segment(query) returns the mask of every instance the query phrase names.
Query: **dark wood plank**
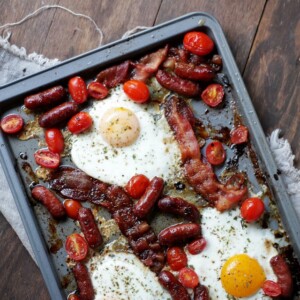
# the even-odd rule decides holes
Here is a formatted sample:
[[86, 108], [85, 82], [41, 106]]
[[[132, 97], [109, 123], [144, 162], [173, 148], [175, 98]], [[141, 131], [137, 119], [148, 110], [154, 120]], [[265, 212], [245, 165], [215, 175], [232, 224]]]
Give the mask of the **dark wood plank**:
[[299, 129], [300, 121], [300, 103], [299, 99], [300, 89], [300, 38], [300, 24], [299, 20], [300, 4], [300, 0], [286, 1], [269, 0], [267, 4], [250, 56], [249, 60], [246, 67], [244, 77], [258, 115], [266, 134], [270, 134], [275, 128], [281, 128], [284, 136], [289, 140], [296, 155], [296, 165], [300, 167], [300, 152], [299, 147], [300, 133]]
[[238, 0], [209, 1], [205, 0], [192, 0], [188, 1], [176, 0], [163, 0], [162, 4], [157, 17], [156, 24], [163, 22], [187, 13], [195, 11], [203, 11], [211, 14], [220, 22], [238, 65], [239, 68], [242, 72], [246, 63], [255, 33], [257, 29], [262, 12], [265, 4], [265, 0], [246, 0], [242, 1]]

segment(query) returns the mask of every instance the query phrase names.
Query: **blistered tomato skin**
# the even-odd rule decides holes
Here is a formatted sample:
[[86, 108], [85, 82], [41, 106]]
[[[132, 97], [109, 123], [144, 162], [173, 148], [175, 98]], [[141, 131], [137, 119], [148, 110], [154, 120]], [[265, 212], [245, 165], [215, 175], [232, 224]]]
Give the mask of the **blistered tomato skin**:
[[266, 280], [263, 285], [262, 288], [264, 292], [265, 295], [272, 297], [276, 297], [280, 296], [282, 292], [281, 293], [281, 288], [279, 284], [275, 282], [270, 280]]
[[69, 92], [72, 98], [76, 103], [80, 104], [86, 102], [88, 97], [88, 92], [87, 87], [85, 82], [81, 77], [77, 76], [70, 79], [68, 85]]
[[130, 196], [135, 199], [139, 199], [144, 193], [149, 185], [150, 181], [146, 176], [142, 174], [138, 174], [138, 175], [133, 176], [129, 181], [125, 187], [125, 189]]
[[61, 154], [64, 150], [64, 138], [61, 131], [59, 129], [55, 128], [50, 128], [52, 129], [46, 129], [45, 132], [45, 138], [48, 148], [51, 152], [57, 153]]
[[259, 198], [253, 197], [254, 198], [249, 198], [245, 200], [242, 204], [241, 209], [241, 215], [245, 221], [246, 220], [249, 224], [250, 223], [257, 221], [263, 214], [265, 210], [264, 202]]
[[186, 34], [185, 35], [183, 41], [184, 48], [193, 53], [202, 56], [207, 55], [212, 52], [212, 51], [214, 47], [214, 43], [210, 37], [204, 33], [202, 32], [190, 32]]
[[241, 125], [233, 129], [230, 133], [230, 139], [232, 144], [239, 144], [246, 143], [248, 140], [248, 131], [247, 127]]
[[130, 80], [126, 82], [125, 82], [123, 86], [123, 89], [126, 94], [129, 98], [135, 102], [139, 103], [143, 103], [147, 102], [150, 97], [150, 93], [148, 88], [146, 84], [144, 82], [137, 80]]
[[47, 168], [54, 169], [58, 167], [60, 163], [60, 155], [57, 153], [52, 152], [47, 149], [39, 149], [34, 153], [34, 157], [37, 164], [43, 167]]
[[224, 148], [221, 142], [217, 141], [213, 141], [207, 146], [206, 151], [206, 157], [209, 163], [213, 165], [218, 165], [222, 164], [225, 160], [226, 156], [226, 153]]
[[73, 116], [69, 121], [67, 126], [70, 132], [74, 134], [78, 134], [83, 132], [89, 129], [92, 125], [93, 121], [89, 113], [87, 112], [79, 112], [79, 113]]
[[66, 199], [63, 204], [65, 208], [66, 212], [68, 216], [69, 217], [75, 220], [79, 219], [78, 218], [79, 209], [82, 207], [81, 203], [75, 200], [71, 199]]
[[108, 94], [109, 92], [107, 88], [101, 83], [97, 82], [91, 82], [88, 86], [88, 92], [89, 96], [97, 100], [101, 100], [105, 98]]
[[74, 233], [74, 234], [69, 235], [66, 240], [66, 244], [65, 245], [66, 251], [70, 258], [74, 260], [79, 261], [83, 260], [86, 256], [88, 251], [88, 245], [84, 238], [79, 234], [78, 233]]
[[189, 288], [194, 288], [199, 284], [199, 280], [198, 276], [194, 270], [189, 268], [184, 268], [180, 270], [178, 278], [179, 281], [184, 287]]
[[204, 102], [209, 106], [211, 107], [215, 107], [219, 105], [223, 101], [224, 95], [225, 94], [223, 86], [219, 84], [211, 84], [201, 93], [201, 97]]
[[23, 127], [24, 123], [24, 122], [21, 116], [17, 114], [11, 114], [6, 116], [1, 119], [1, 129], [6, 133], [10, 134], [14, 134], [20, 132]]
[[186, 267], [187, 263], [187, 257], [183, 249], [179, 247], [172, 247], [167, 250], [167, 261], [170, 267], [173, 271], [178, 271], [183, 268]]
[[188, 250], [190, 254], [195, 255], [201, 253], [205, 248], [207, 244], [206, 240], [203, 237], [194, 241], [189, 244], [188, 243], [187, 250]]

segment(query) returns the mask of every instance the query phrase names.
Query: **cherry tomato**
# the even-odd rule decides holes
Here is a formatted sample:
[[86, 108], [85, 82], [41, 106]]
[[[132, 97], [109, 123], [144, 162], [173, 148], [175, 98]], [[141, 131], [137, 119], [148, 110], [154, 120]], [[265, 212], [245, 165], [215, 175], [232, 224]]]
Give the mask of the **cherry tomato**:
[[209, 163], [213, 165], [218, 165], [222, 164], [225, 160], [226, 156], [226, 153], [224, 148], [221, 142], [217, 141], [213, 141], [207, 146], [206, 151], [206, 157]]
[[215, 107], [220, 104], [223, 100], [224, 96], [224, 90], [222, 85], [218, 84], [210, 84], [210, 85], [206, 87], [206, 89], [202, 92], [201, 97], [204, 102], [209, 106], [211, 107]]
[[184, 268], [179, 271], [178, 281], [185, 287], [188, 288], [192, 288], [196, 287], [199, 283], [199, 279], [198, 276], [194, 270], [190, 268]]
[[83, 132], [90, 128], [93, 122], [92, 118], [91, 117], [88, 112], [79, 112], [70, 119], [67, 125], [68, 128], [70, 132], [74, 134], [78, 134]]
[[54, 153], [50, 151], [47, 149], [39, 149], [34, 153], [34, 157], [37, 164], [43, 167], [48, 168], [54, 169], [58, 167], [60, 163], [60, 156], [58, 153]]
[[205, 248], [207, 244], [206, 240], [203, 238], [201, 238], [194, 241], [189, 244], [188, 243], [187, 250], [188, 250], [190, 254], [195, 255], [201, 253]]
[[52, 129], [46, 129], [45, 134], [45, 139], [48, 146], [48, 148], [51, 152], [58, 153], [62, 153], [64, 149], [64, 138], [61, 131], [59, 129], [55, 128], [50, 128]]
[[175, 271], [178, 271], [183, 268], [186, 267], [187, 263], [187, 257], [183, 249], [178, 247], [172, 247], [167, 250], [167, 261], [171, 269]]
[[83, 103], [87, 100], [88, 96], [88, 91], [86, 85], [86, 84], [82, 78], [78, 76], [77, 76], [70, 79], [68, 85], [69, 92], [72, 98], [75, 102], [79, 104]]
[[248, 141], [248, 131], [247, 127], [241, 125], [237, 127], [230, 132], [230, 137], [232, 145], [233, 144], [240, 144], [244, 143]]
[[88, 86], [88, 92], [91, 97], [98, 100], [104, 99], [108, 94], [109, 91], [108, 90], [102, 83], [96, 82], [91, 82]]
[[125, 187], [125, 189], [130, 196], [135, 199], [137, 199], [141, 197], [144, 193], [150, 182], [148, 178], [144, 175], [140, 174], [133, 176], [129, 181]]
[[257, 221], [262, 215], [263, 214], [265, 209], [264, 202], [259, 198], [258, 198], [252, 197], [254, 198], [249, 198], [245, 200], [242, 204], [241, 209], [241, 216], [249, 223]]
[[75, 200], [69, 199], [68, 199], [63, 202], [67, 215], [71, 218], [77, 220], [78, 216], [79, 209], [82, 207], [81, 203]]
[[1, 122], [1, 126], [2, 130], [6, 133], [11, 134], [17, 133], [23, 128], [24, 122], [21, 116], [17, 114], [11, 114], [2, 118]]
[[262, 288], [265, 294], [266, 295], [272, 297], [277, 297], [281, 295], [281, 288], [279, 284], [275, 282], [270, 280], [266, 280], [263, 285]]
[[126, 94], [129, 98], [135, 102], [139, 103], [143, 103], [147, 101], [149, 99], [150, 95], [150, 94], [149, 90], [147, 86], [144, 82], [136, 80], [130, 80], [126, 82], [125, 82], [123, 86], [123, 89]]
[[73, 233], [67, 237], [65, 246], [67, 254], [68, 254], [71, 259], [78, 261], [82, 260], [86, 257], [88, 250], [88, 245], [86, 241], [81, 235], [77, 233]]
[[69, 295], [67, 300], [80, 300], [79, 296], [76, 294], [71, 294]]
[[185, 35], [183, 41], [184, 48], [193, 53], [193, 54], [202, 55], [206, 55], [213, 51], [214, 46], [214, 42], [212, 40], [209, 36], [202, 32], [190, 32], [186, 34]]

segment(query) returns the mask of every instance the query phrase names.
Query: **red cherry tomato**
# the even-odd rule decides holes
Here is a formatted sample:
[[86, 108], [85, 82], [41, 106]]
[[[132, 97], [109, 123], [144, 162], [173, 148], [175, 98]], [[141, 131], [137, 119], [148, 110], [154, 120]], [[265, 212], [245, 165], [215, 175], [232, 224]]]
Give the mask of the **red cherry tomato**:
[[50, 128], [52, 129], [47, 129], [45, 132], [45, 139], [48, 146], [48, 148], [51, 152], [58, 153], [62, 153], [64, 149], [64, 138], [61, 131], [59, 129], [55, 128]]
[[224, 96], [224, 90], [222, 85], [218, 84], [210, 84], [210, 85], [206, 87], [206, 89], [202, 92], [201, 97], [204, 102], [209, 106], [211, 107], [215, 107], [220, 104], [223, 100]]
[[262, 215], [264, 212], [265, 208], [264, 203], [260, 198], [254, 198], [249, 198], [245, 200], [242, 204], [241, 209], [241, 216], [249, 223], [257, 221]]
[[75, 102], [79, 104], [83, 103], [87, 100], [88, 96], [88, 91], [86, 85], [86, 84], [82, 78], [78, 76], [77, 76], [70, 79], [68, 85], [69, 92], [72, 98]]
[[79, 209], [82, 207], [81, 203], [75, 200], [69, 199], [68, 199], [63, 202], [67, 214], [69, 217], [75, 220], [77, 220], [78, 216]]
[[60, 163], [60, 156], [58, 153], [54, 153], [50, 151], [47, 149], [39, 149], [34, 153], [34, 157], [37, 164], [43, 167], [48, 168], [54, 169], [58, 167]]
[[190, 32], [186, 34], [185, 35], [183, 41], [184, 48], [193, 53], [193, 54], [202, 55], [206, 55], [213, 51], [214, 46], [214, 42], [212, 40], [209, 36], [202, 32]]
[[92, 118], [91, 117], [88, 112], [79, 112], [70, 119], [67, 125], [68, 128], [70, 132], [74, 134], [78, 134], [83, 132], [90, 128], [93, 122]]
[[24, 122], [21, 116], [17, 114], [11, 114], [2, 118], [1, 122], [1, 126], [2, 130], [6, 133], [11, 134], [17, 133], [23, 128]]
[[265, 294], [266, 295], [272, 297], [277, 297], [281, 295], [281, 288], [279, 284], [275, 282], [270, 280], [266, 280], [263, 285], [262, 288]]
[[192, 288], [196, 287], [199, 283], [199, 279], [198, 276], [194, 270], [189, 268], [184, 268], [179, 271], [178, 281], [185, 287], [188, 288]]
[[69, 295], [67, 300], [80, 300], [79, 296], [76, 294], [71, 294]]
[[213, 141], [207, 146], [206, 151], [206, 157], [209, 163], [213, 165], [218, 165], [222, 164], [225, 160], [226, 156], [226, 153], [224, 148], [221, 142], [217, 141]]
[[230, 132], [230, 137], [232, 145], [233, 144], [239, 144], [244, 143], [248, 141], [248, 131], [247, 127], [241, 125], [235, 128]]
[[148, 178], [144, 175], [140, 174], [133, 176], [129, 181], [125, 187], [125, 189], [130, 196], [135, 199], [137, 199], [141, 197], [144, 193], [150, 182]]
[[89, 96], [90, 96], [95, 99], [98, 100], [104, 99], [108, 94], [109, 91], [108, 90], [102, 83], [96, 82], [91, 82], [88, 86], [88, 92]]
[[187, 250], [188, 250], [190, 254], [195, 255], [201, 253], [205, 248], [207, 243], [205, 239], [203, 238], [201, 238], [194, 241], [189, 244], [188, 243]]
[[167, 261], [171, 269], [175, 271], [178, 271], [183, 268], [186, 267], [187, 263], [187, 257], [183, 249], [178, 247], [172, 247], [167, 250]]
[[129, 98], [135, 102], [139, 103], [143, 103], [147, 101], [149, 99], [150, 95], [150, 94], [149, 90], [147, 86], [144, 82], [136, 80], [130, 80], [126, 82], [125, 82], [123, 86], [123, 89], [126, 94]]
[[86, 257], [88, 250], [88, 245], [84, 238], [79, 234], [78, 233], [74, 233], [74, 234], [69, 235], [66, 240], [65, 248], [67, 253], [71, 259], [78, 261], [82, 260]]

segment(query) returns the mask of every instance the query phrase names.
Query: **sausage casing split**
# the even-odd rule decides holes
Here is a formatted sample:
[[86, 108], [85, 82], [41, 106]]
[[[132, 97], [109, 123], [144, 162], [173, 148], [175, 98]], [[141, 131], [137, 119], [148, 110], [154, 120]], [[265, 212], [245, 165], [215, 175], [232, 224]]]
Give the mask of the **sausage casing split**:
[[150, 183], [142, 197], [139, 200], [136, 204], [134, 208], [134, 212], [138, 218], [144, 218], [148, 215], [163, 191], [164, 183], [163, 179], [158, 177], [154, 177], [150, 182]]
[[65, 89], [61, 86], [56, 86], [51, 88], [33, 95], [31, 95], [25, 98], [24, 103], [25, 107], [31, 110], [41, 109], [46, 108], [50, 106], [54, 106], [62, 102], [66, 95], [66, 93]]
[[93, 300], [94, 298], [94, 292], [91, 280], [87, 269], [86, 266], [79, 262], [78, 262], [72, 270], [78, 286], [79, 294], [81, 300]]
[[91, 210], [87, 208], [83, 207], [82, 206], [79, 210], [78, 215], [78, 220], [80, 224], [81, 229], [84, 235], [86, 240], [91, 248], [96, 248], [100, 246], [103, 242], [103, 239], [95, 220]]
[[168, 290], [173, 300], [188, 300], [191, 298], [190, 297], [186, 289], [176, 278], [171, 272], [164, 270], [158, 275], [158, 279], [161, 285]]
[[193, 238], [200, 237], [201, 235], [201, 228], [199, 224], [193, 223], [186, 223], [182, 224], [177, 224], [166, 228], [159, 233], [158, 238], [161, 245], [171, 246], [172, 245], [177, 244], [181, 244]]
[[194, 291], [194, 300], [207, 300], [211, 299], [209, 297], [209, 292], [207, 287], [203, 285], [200, 284], [196, 286], [193, 291]]
[[168, 196], [166, 196], [158, 201], [158, 207], [162, 212], [169, 213], [184, 217], [190, 221], [195, 222], [199, 222], [200, 218], [200, 214], [196, 206], [188, 202], [181, 198], [176, 198]]
[[34, 199], [42, 203], [48, 210], [53, 217], [57, 219], [61, 218], [65, 216], [65, 209], [63, 205], [59, 200], [50, 190], [43, 186], [35, 186], [32, 190], [32, 195]]
[[78, 112], [78, 105], [74, 102], [66, 102], [57, 106], [46, 112], [39, 117], [39, 125], [44, 128], [54, 127], [54, 126], [66, 121]]

